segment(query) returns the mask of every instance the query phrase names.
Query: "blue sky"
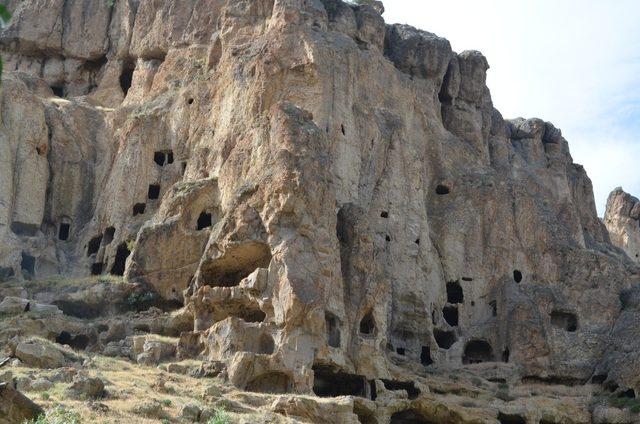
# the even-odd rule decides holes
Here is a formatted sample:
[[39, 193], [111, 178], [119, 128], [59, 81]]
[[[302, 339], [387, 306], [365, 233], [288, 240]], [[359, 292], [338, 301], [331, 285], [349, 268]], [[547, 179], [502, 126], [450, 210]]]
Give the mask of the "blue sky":
[[593, 182], [598, 210], [602, 216], [609, 192], [618, 186], [640, 198], [640, 0], [634, 0], [459, 0], [437, 1], [411, 0], [386, 0], [384, 17], [387, 22], [407, 23], [447, 38], [457, 52], [470, 49], [483, 51], [490, 64], [488, 82], [495, 105], [505, 117], [538, 117], [554, 123], [569, 141], [574, 161], [584, 165]]

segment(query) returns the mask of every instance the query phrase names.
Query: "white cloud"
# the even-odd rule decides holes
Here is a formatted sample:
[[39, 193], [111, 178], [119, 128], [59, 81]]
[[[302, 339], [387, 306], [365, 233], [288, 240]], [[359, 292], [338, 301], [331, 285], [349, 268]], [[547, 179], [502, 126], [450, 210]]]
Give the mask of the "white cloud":
[[445, 2], [406, 0], [386, 0], [386, 22], [407, 23], [449, 39], [456, 51], [471, 49], [483, 51], [491, 66], [488, 79], [495, 106], [507, 117], [539, 117], [552, 122], [563, 131], [570, 144], [574, 160], [584, 165], [593, 182], [598, 210], [602, 215], [608, 193], [619, 185], [640, 197], [640, 107], [640, 2], [633, 0], [602, 1], [598, 0], [488, 0], [452, 0]]

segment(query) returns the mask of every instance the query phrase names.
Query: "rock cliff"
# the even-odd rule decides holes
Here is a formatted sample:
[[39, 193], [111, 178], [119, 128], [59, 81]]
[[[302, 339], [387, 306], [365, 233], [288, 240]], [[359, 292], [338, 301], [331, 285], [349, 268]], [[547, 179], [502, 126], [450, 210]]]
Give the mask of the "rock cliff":
[[624, 250], [629, 257], [637, 262], [640, 262], [640, 201], [636, 198], [625, 192], [621, 188], [617, 188], [612, 192], [608, 198], [604, 222], [610, 234], [611, 240], [614, 245]]
[[[611, 243], [609, 232], [597, 216], [591, 183], [582, 166], [573, 163], [567, 142], [552, 124], [539, 119], [505, 120], [493, 106], [486, 82], [487, 60], [477, 51], [454, 52], [446, 39], [408, 26], [384, 24], [381, 4], [354, 6], [335, 0], [185, 0], [177, 3], [152, 0], [24, 0], [0, 36], [5, 66], [0, 107], [0, 280], [35, 280], [58, 275], [73, 277], [108, 274], [120, 276], [164, 310], [183, 308], [191, 326], [181, 334], [178, 352], [221, 364], [230, 384], [251, 392], [363, 396], [356, 415], [364, 422], [498, 422], [497, 408], [465, 416], [462, 406], [439, 410], [426, 385], [430, 375], [464, 369], [493, 381], [577, 385], [606, 383], [621, 393], [640, 390], [640, 383], [600, 369], [617, 343], [623, 351], [625, 333], [613, 331], [624, 312], [620, 296], [640, 282], [639, 266]], [[626, 232], [638, 222], [627, 196], [613, 196], [605, 221], [614, 241], [633, 258], [640, 243]], [[534, 422], [589, 422], [593, 408], [586, 403], [570, 414], [523, 406], [516, 417]], [[406, 390], [409, 399], [398, 405], [372, 401], [385, 390]]]

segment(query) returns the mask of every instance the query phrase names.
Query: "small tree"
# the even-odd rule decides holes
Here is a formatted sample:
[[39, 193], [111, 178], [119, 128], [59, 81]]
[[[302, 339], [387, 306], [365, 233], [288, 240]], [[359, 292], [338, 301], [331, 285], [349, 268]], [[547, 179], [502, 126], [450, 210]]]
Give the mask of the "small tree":
[[[0, 28], [2, 28], [8, 23], [11, 18], [11, 15], [4, 4], [0, 3]], [[2, 74], [2, 70], [3, 66], [2, 59], [0, 56], [0, 77]]]

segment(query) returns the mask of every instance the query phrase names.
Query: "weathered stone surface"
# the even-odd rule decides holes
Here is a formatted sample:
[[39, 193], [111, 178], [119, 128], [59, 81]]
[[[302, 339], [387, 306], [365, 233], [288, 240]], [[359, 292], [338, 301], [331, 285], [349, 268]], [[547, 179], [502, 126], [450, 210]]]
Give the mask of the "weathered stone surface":
[[604, 222], [610, 234], [611, 242], [616, 246], [620, 248], [633, 260], [640, 264], [640, 201], [636, 198], [625, 192], [621, 188], [617, 188], [612, 192], [608, 198]]
[[105, 392], [104, 384], [101, 379], [94, 377], [90, 377], [78, 375], [74, 379], [71, 385], [69, 386], [68, 391], [72, 396], [89, 399], [96, 399], [104, 396]]
[[34, 339], [18, 343], [15, 349], [15, 356], [24, 363], [31, 366], [42, 368], [59, 368], [64, 366], [67, 364], [67, 360], [62, 350], [56, 347], [51, 344], [37, 339]]
[[0, 383], [0, 424], [11, 424], [22, 423], [28, 420], [33, 420], [45, 412], [42, 409], [29, 399], [6, 383]]
[[[500, 381], [508, 379], [583, 385], [599, 367], [634, 371], [633, 355], [627, 355], [635, 315], [620, 305], [620, 295], [640, 282], [640, 270], [616, 247], [635, 248], [623, 240], [640, 213], [621, 196], [612, 197], [610, 234], [597, 216], [591, 183], [582, 167], [573, 163], [567, 142], [553, 125], [540, 119], [505, 120], [493, 106], [486, 82], [488, 62], [478, 51], [455, 53], [446, 39], [403, 25], [383, 25], [381, 4], [356, 7], [337, 0], [249, 0], [245, 1], [189, 0], [178, 7], [175, 2], [122, 0], [110, 11], [102, 0], [73, 3], [54, 0], [25, 0], [10, 25], [0, 33], [0, 45], [7, 56], [1, 102], [0, 165], [0, 279], [113, 274], [127, 281], [116, 289], [101, 286], [37, 301], [56, 304], [68, 315], [91, 318], [128, 309], [143, 313], [111, 322], [99, 333], [63, 330], [58, 321], [15, 323], [0, 332], [2, 341], [28, 330], [55, 339], [64, 331], [71, 337], [86, 336], [92, 348], [150, 365], [179, 356], [213, 361], [216, 375], [249, 392], [381, 397], [375, 402], [346, 400], [331, 407], [306, 397], [283, 397], [271, 407], [312, 421], [334, 410], [336, 422], [355, 422], [356, 416], [408, 420], [436, 416], [444, 422], [497, 422], [500, 413], [544, 422], [587, 422], [588, 394], [571, 404], [565, 417], [551, 398], [541, 402], [538, 416], [529, 404], [503, 405], [499, 399], [516, 399], [509, 390], [496, 394], [496, 408], [461, 409], [426, 391], [418, 376], [460, 370]], [[610, 380], [637, 390], [637, 382], [609, 370]], [[149, 332], [178, 337], [176, 343], [153, 340]], [[181, 311], [166, 316], [153, 307]]]
[[133, 352], [138, 363], [144, 365], [156, 365], [161, 362], [175, 357], [176, 351], [176, 344], [167, 340], [163, 340], [150, 336], [137, 336], [133, 338]]
[[0, 314], [6, 315], [10, 315], [26, 313], [32, 313], [40, 316], [59, 315], [63, 313], [54, 305], [50, 305], [42, 304], [25, 299], [7, 296], [0, 303]]

